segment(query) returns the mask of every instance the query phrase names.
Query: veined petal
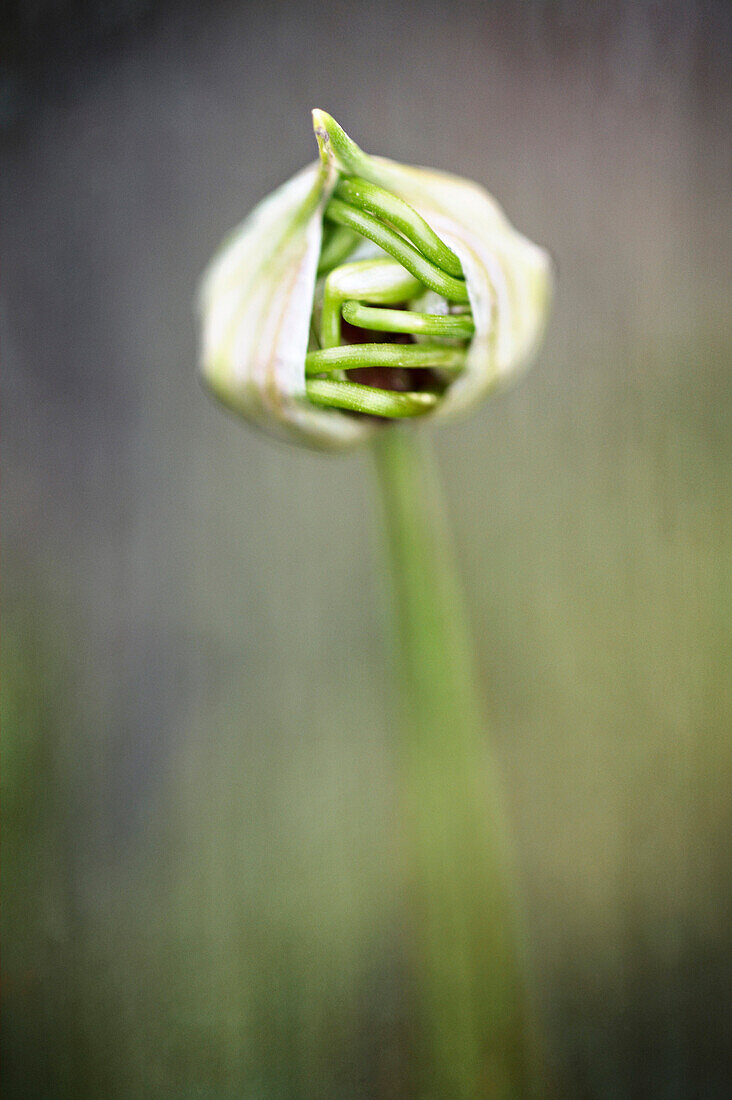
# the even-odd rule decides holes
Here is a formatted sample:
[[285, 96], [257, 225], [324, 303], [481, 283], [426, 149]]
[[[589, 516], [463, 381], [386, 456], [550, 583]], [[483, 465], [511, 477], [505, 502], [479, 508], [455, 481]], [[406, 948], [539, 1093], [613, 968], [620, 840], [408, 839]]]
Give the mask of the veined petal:
[[322, 161], [303, 170], [260, 203], [246, 220], [227, 238], [203, 277], [199, 302], [202, 325], [201, 371], [210, 388], [224, 404], [275, 435], [326, 450], [342, 449], [356, 445], [373, 433], [374, 424], [338, 411], [320, 409], [307, 399], [305, 389], [305, 358], [308, 351], [316, 274], [321, 245], [323, 211], [337, 178], [334, 166]]
[[323, 163], [332, 165], [337, 172], [359, 177], [384, 188], [410, 204], [459, 258], [463, 266], [475, 327], [463, 372], [450, 386], [431, 416], [446, 416], [472, 406], [496, 386], [512, 377], [529, 362], [542, 334], [549, 306], [551, 286], [551, 263], [548, 253], [515, 230], [495, 200], [479, 185], [449, 174], [425, 168], [405, 166], [385, 158], [365, 154], [327, 113], [316, 109], [312, 116]]

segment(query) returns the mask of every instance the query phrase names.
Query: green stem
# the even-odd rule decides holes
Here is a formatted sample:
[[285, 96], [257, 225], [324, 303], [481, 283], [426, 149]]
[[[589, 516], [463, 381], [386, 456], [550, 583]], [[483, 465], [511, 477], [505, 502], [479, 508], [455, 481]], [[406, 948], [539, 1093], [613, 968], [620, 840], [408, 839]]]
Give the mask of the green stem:
[[384, 366], [409, 369], [430, 367], [455, 371], [463, 368], [466, 356], [465, 348], [440, 345], [414, 344], [410, 345], [390, 343], [366, 343], [324, 348], [308, 352], [305, 359], [305, 372], [307, 376], [352, 369], [377, 366]]
[[438, 400], [437, 394], [428, 391], [410, 392], [398, 392], [346, 381], [317, 378], [306, 381], [307, 396], [312, 403], [327, 408], [337, 408], [368, 415], [395, 419], [421, 416], [433, 410]]
[[436, 336], [455, 339], [470, 339], [476, 330], [471, 315], [442, 315], [399, 309], [374, 308], [357, 301], [345, 301], [342, 307], [342, 316], [347, 322], [358, 327], [375, 331], [384, 331], [425, 336]]
[[332, 198], [325, 210], [324, 218], [360, 234], [376, 244], [395, 259], [411, 274], [423, 284], [449, 300], [464, 303], [469, 301], [466, 283], [446, 273], [425, 257], [410, 243], [375, 217], [336, 198]]
[[412, 207], [392, 193], [362, 179], [354, 178], [341, 178], [335, 189], [335, 195], [349, 204], [390, 223], [410, 240], [424, 256], [447, 273], [459, 278], [463, 277], [462, 267], [459, 259]]
[[520, 941], [511, 884], [504, 811], [485, 742], [485, 728], [476, 694], [473, 651], [469, 641], [462, 598], [455, 572], [439, 486], [422, 431], [395, 426], [380, 433], [374, 447], [379, 486], [383, 499], [394, 583], [394, 599], [401, 654], [401, 684], [405, 710], [405, 734], [399, 764], [409, 872], [410, 941], [420, 1019], [419, 1096], [439, 1098], [521, 1098], [533, 1095], [532, 1045], [521, 963]]

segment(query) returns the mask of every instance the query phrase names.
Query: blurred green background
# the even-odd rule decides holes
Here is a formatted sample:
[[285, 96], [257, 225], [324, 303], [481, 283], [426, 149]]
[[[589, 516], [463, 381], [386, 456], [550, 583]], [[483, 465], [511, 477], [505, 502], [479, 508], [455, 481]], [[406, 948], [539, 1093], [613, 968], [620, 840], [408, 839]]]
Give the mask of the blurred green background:
[[368, 454], [331, 459], [279, 446], [225, 416], [199, 389], [193, 301], [198, 277], [213, 249], [260, 197], [316, 155], [308, 110], [327, 108], [367, 150], [455, 171], [485, 183], [523, 231], [552, 250], [559, 272], [554, 312], [540, 361], [518, 386], [436, 436], [477, 645], [491, 741], [504, 775], [525, 902], [528, 936], [553, 1092], [560, 1097], [714, 1097], [727, 1095], [729, 828], [730, 329], [728, 311], [730, 15], [725, 3], [637, 2], [206, 4], [31, 2], [8, 9], [0, 84], [4, 434], [3, 865], [3, 1064], [8, 1097], [406, 1097], [412, 1031], [400, 947], [394, 697], [388, 585]]

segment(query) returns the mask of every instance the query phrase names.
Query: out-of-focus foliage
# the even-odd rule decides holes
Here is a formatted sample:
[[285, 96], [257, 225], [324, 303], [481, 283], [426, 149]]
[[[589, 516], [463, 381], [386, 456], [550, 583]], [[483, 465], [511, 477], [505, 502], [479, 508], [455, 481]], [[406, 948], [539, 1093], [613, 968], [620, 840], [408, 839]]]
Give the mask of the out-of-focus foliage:
[[[308, 106], [331, 108], [368, 148], [460, 171], [501, 195], [510, 217], [552, 249], [559, 271], [555, 313], [542, 359], [517, 389], [437, 437], [475, 630], [492, 740], [506, 779], [550, 1064], [561, 1096], [714, 1096], [722, 1089], [728, 944], [721, 914], [730, 883], [723, 859], [729, 758], [729, 331], [725, 324], [724, 67], [728, 19], [722, 4], [553, 4], [429, 5], [383, 4], [352, 8], [335, 50], [312, 19], [295, 5], [181, 7], [82, 57], [70, 89], [27, 104], [4, 140], [2, 179], [5, 588], [3, 679], [3, 1033], [6, 1094], [17, 1096], [364, 1096], [409, 1094], [412, 1021], [400, 921], [400, 839], [387, 587], [365, 456], [333, 460], [275, 447], [210, 406], [195, 382], [194, 281], [224, 230], [311, 155]], [[278, 133], [277, 158], [261, 147], [261, 133]]]

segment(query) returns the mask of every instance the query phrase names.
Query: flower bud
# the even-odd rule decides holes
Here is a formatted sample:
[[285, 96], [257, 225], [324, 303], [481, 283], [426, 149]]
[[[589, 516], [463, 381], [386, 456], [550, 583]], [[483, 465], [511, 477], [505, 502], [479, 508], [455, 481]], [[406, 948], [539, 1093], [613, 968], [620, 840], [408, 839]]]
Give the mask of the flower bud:
[[[223, 245], [204, 276], [200, 297], [203, 375], [210, 388], [224, 404], [277, 436], [325, 450], [346, 449], [366, 440], [380, 426], [378, 417], [421, 416], [446, 417], [469, 408], [528, 362], [540, 338], [547, 311], [551, 280], [549, 255], [514, 230], [495, 201], [478, 185], [448, 174], [364, 154], [329, 115], [317, 109], [312, 114], [321, 158], [263, 200]], [[420, 383], [413, 393], [393, 393], [398, 383], [370, 391], [364, 365], [378, 367], [388, 377], [395, 362]], [[343, 320], [373, 331], [366, 344], [350, 347], [341, 331]], [[417, 312], [429, 300], [432, 313]], [[366, 377], [367, 384], [351, 382], [354, 376]], [[330, 234], [323, 244], [324, 217]]]

